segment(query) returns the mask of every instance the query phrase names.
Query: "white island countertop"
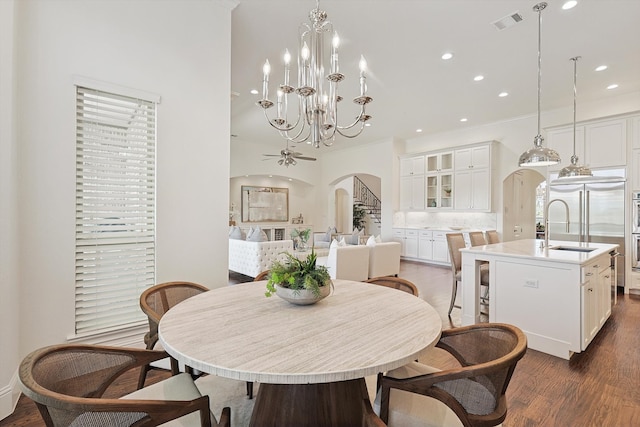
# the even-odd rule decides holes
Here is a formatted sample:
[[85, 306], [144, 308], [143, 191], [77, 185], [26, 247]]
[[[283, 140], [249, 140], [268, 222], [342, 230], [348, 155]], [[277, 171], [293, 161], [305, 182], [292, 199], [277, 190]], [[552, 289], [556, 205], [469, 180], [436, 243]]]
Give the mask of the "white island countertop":
[[[524, 239], [494, 244], [479, 246], [461, 249], [461, 252], [466, 252], [489, 255], [497, 255], [532, 260], [578, 264], [584, 264], [604, 254], [607, 254], [619, 247], [615, 244], [591, 243], [584, 243], [565, 241], [549, 240], [549, 247], [542, 247], [544, 240], [528, 239]], [[591, 251], [583, 251], [588, 249], [594, 249]]]

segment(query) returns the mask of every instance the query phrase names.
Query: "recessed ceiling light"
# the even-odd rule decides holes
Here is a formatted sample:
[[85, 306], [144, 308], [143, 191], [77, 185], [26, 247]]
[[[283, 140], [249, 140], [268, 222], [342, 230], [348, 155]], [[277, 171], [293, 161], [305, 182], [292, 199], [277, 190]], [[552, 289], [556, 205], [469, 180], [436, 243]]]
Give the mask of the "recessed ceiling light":
[[603, 71], [607, 69], [609, 67], [606, 65], [601, 65], [597, 67], [596, 66], [595, 71]]
[[500, 97], [505, 97], [509, 95], [509, 93], [507, 92], [501, 92], [497, 95]]
[[292, 178], [287, 179], [290, 181], [292, 181]]
[[274, 176], [272, 175], [267, 176], [270, 178], [271, 178]]
[[572, 8], [576, 6], [578, 2], [575, 0], [569, 0], [564, 3], [562, 7], [563, 10], [567, 10]]
[[416, 129], [417, 134], [418, 133], [420, 133], [424, 130], [420, 129]]
[[453, 57], [453, 53], [449, 52], [446, 52], [440, 57], [444, 60], [448, 60], [452, 58]]
[[371, 125], [371, 123], [365, 123], [365, 127], [370, 127]]
[[460, 122], [466, 122], [469, 120], [466, 118], [462, 118], [461, 117]]
[[484, 78], [484, 76], [482, 75], [478, 75], [474, 77], [474, 81], [482, 81]]
[[609, 90], [618, 88], [618, 84], [612, 84], [608, 86], [607, 85], [607, 89], [609, 89]]
[[256, 95], [259, 93], [257, 89], [252, 89], [250, 92], [251, 94]]

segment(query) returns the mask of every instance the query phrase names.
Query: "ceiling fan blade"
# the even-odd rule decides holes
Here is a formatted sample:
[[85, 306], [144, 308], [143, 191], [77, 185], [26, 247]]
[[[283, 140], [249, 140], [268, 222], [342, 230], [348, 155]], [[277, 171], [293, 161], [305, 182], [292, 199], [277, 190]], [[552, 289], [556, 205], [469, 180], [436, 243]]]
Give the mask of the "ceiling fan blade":
[[301, 156], [297, 156], [294, 158], [301, 160], [317, 161], [316, 160], [316, 158]]
[[262, 154], [263, 156], [272, 157], [281, 157], [281, 155], [279, 154]]

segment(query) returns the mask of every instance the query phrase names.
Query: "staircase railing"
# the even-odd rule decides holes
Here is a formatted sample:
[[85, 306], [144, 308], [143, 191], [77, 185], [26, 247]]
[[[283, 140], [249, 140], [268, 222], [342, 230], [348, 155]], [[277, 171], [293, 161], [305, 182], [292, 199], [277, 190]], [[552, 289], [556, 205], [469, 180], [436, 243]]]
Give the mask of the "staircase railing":
[[356, 176], [354, 176], [354, 183], [353, 194], [354, 202], [359, 203], [367, 212], [376, 223], [381, 223], [381, 201], [371, 190], [365, 183]]

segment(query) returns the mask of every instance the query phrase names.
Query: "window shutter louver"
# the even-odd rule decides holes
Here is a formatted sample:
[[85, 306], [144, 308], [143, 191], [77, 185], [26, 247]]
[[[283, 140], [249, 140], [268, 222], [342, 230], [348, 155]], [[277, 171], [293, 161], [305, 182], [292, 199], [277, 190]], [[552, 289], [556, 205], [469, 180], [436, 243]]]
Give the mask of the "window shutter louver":
[[146, 319], [139, 307], [139, 296], [144, 289], [155, 284], [155, 219], [156, 103], [77, 86], [76, 111], [76, 200], [75, 307], [76, 335], [136, 324]]

